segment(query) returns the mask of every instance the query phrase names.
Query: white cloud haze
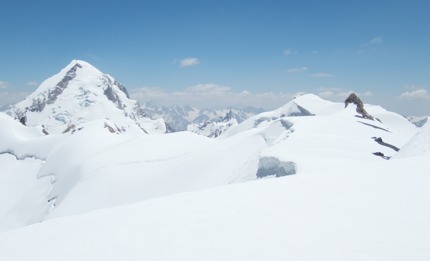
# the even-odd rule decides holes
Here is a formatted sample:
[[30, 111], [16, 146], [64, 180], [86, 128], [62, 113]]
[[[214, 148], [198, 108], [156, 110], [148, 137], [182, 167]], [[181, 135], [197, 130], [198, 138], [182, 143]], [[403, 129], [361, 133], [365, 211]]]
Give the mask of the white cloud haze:
[[180, 63], [180, 67], [182, 68], [191, 66], [200, 64], [200, 63], [199, 59], [198, 59], [194, 57], [190, 57], [182, 59], [179, 63]]
[[[293, 92], [251, 92], [246, 90], [242, 91], [236, 91], [227, 86], [212, 83], [198, 84], [179, 91], [168, 91], [162, 88], [156, 87], [146, 87], [130, 90], [131, 97], [141, 102], [145, 102], [152, 101], [166, 106], [173, 105], [189, 105], [201, 108], [214, 108], [237, 107], [242, 107], [251, 106], [268, 110], [275, 109], [285, 104], [297, 96], [306, 93], [301, 91]], [[371, 91], [359, 92], [348, 89], [340, 88], [329, 88], [323, 87], [317, 89], [314, 93], [324, 99], [338, 102], [342, 102], [353, 92], [362, 97], [369, 97], [374, 95]]]
[[189, 105], [201, 108], [209, 108], [242, 107], [250, 106], [267, 109], [274, 109], [283, 105], [300, 93], [285, 93], [265, 92], [255, 93], [247, 91], [233, 91], [230, 87], [212, 83], [200, 84], [186, 88], [183, 90], [170, 92], [158, 87], [144, 87], [132, 90], [131, 91], [131, 97], [141, 102], [152, 101], [165, 105]]
[[380, 37], [374, 37], [370, 42], [370, 44], [378, 44], [383, 42], [382, 38]]
[[341, 88], [327, 88], [323, 87], [318, 89], [317, 95], [324, 99], [326, 99], [334, 101], [344, 101], [350, 94], [354, 92], [355, 93], [360, 97], [369, 97], [373, 95], [374, 94], [370, 91], [363, 92], [363, 93]]
[[335, 77], [331, 74], [323, 72], [319, 72], [321, 73], [312, 74], [308, 75], [314, 78], [330, 78]]
[[298, 68], [290, 68], [286, 71], [289, 73], [295, 73], [307, 71], [309, 69], [306, 67], [302, 67]]
[[297, 53], [298, 52], [291, 49], [285, 49], [283, 52], [284, 55], [287, 56]]
[[414, 90], [408, 91], [402, 93], [399, 97], [402, 100], [416, 101], [423, 100], [430, 100], [430, 93], [425, 89], [418, 89]]
[[0, 81], [0, 89], [4, 89], [8, 87], [9, 85], [9, 83], [2, 81]]
[[30, 86], [34, 86], [35, 87], [39, 85], [39, 83], [35, 81], [30, 81], [26, 83], [28, 84], [26, 85]]
[[372, 38], [369, 42], [366, 43], [361, 45], [361, 47], [367, 47], [372, 45], [381, 44], [383, 41], [382, 37], [377, 36], [377, 37]]
[[26, 92], [0, 92], [0, 106], [2, 106], [10, 104], [14, 104], [25, 99], [30, 93]]

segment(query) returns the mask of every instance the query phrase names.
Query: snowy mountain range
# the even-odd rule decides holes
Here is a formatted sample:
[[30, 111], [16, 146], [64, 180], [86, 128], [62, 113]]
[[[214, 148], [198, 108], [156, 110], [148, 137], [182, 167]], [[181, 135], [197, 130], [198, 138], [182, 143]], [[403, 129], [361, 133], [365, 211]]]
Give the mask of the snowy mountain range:
[[170, 106], [163, 106], [154, 102], [147, 102], [141, 105], [143, 110], [148, 116], [154, 119], [161, 118], [165, 120], [166, 124], [170, 127], [172, 131], [186, 131], [189, 125], [196, 126], [203, 124], [214, 123], [218, 122], [231, 113], [238, 122], [239, 123], [253, 115], [263, 112], [263, 109], [253, 108], [254, 107], [238, 108], [210, 109], [201, 109], [189, 106], [180, 106], [176, 105]]
[[201, 123], [196, 123], [188, 125], [187, 131], [193, 132], [210, 138], [216, 138], [218, 137], [227, 130], [233, 126], [237, 125], [240, 122], [236, 118], [234, 112], [230, 111], [223, 117], [219, 117], [209, 121], [205, 121]]
[[130, 99], [127, 89], [111, 76], [103, 73], [86, 61], [74, 60], [55, 75], [46, 80], [30, 95], [23, 101], [9, 108], [6, 112], [13, 117], [24, 122], [30, 126], [43, 125], [47, 133], [58, 133], [75, 128], [85, 122], [97, 119], [107, 118], [114, 123], [116, 129], [122, 130], [139, 128], [148, 133], [162, 133], [187, 130], [188, 125], [208, 124], [213, 121], [218, 122], [231, 111], [239, 122], [263, 110], [252, 108], [238, 109], [234, 108], [226, 109], [199, 109], [188, 106], [174, 106], [166, 107], [150, 102], [140, 105], [137, 101]]
[[[139, 112], [137, 103], [127, 97], [125, 88], [83, 61], [75, 61], [50, 80], [45, 81], [35, 93], [9, 111], [9, 115], [0, 113], [0, 247], [0, 258], [6, 260], [349, 260], [430, 260], [430, 163], [430, 123], [418, 128], [404, 117], [376, 105], [365, 104], [359, 109], [352, 105], [327, 101], [313, 94], [301, 95], [276, 110], [259, 113], [238, 119], [232, 109], [187, 127], [191, 131], [166, 132], [163, 120], [150, 120], [148, 116], [169, 114], [145, 105], [146, 111]], [[190, 122], [205, 114], [196, 109], [176, 107], [171, 113]], [[70, 124], [77, 125], [73, 130], [63, 132]], [[362, 109], [370, 116], [363, 118]], [[173, 117], [165, 122], [174, 122]]]

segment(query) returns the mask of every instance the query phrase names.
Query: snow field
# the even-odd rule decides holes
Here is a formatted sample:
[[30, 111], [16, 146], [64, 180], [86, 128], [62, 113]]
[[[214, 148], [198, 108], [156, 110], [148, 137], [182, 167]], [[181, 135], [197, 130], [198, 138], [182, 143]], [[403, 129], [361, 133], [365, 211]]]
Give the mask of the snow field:
[[[0, 162], [7, 166], [0, 176], [1, 187], [4, 198], [0, 199], [0, 229], [7, 232], [0, 233], [0, 256], [6, 260], [286, 260], [424, 260], [430, 259], [429, 158], [430, 144], [428, 126], [418, 129], [402, 117], [378, 106], [366, 105], [366, 110], [381, 122], [360, 118], [353, 106], [325, 101], [314, 95], [303, 95], [277, 110], [256, 115], [229, 129], [218, 139], [214, 140], [188, 132], [159, 135], [146, 135], [138, 129], [110, 132], [104, 125], [115, 126], [115, 122], [103, 118], [83, 123], [72, 133], [44, 136], [37, 127], [27, 128], [0, 113], [0, 122], [7, 127], [0, 130]], [[256, 179], [259, 166], [264, 164], [266, 158], [266, 165], [295, 166], [296, 174], [278, 178]], [[374, 138], [381, 138], [385, 143], [400, 148], [400, 152], [376, 142]], [[391, 158], [387, 160], [374, 155], [377, 151]], [[23, 160], [17, 160], [11, 152]], [[24, 156], [34, 155], [36, 159]]]
[[[201, 191], [184, 193], [155, 199], [135, 204], [94, 211], [86, 214], [55, 219], [0, 235], [0, 255], [6, 259], [23, 260], [30, 258], [34, 260], [121, 260], [281, 260], [289, 259], [300, 260], [316, 259], [321, 260], [403, 260], [407, 259], [425, 260], [430, 257], [430, 241], [428, 221], [430, 217], [427, 198], [429, 177], [422, 171], [413, 174], [397, 172], [397, 168], [411, 162], [397, 163], [387, 168], [382, 162], [372, 166], [381, 172], [365, 169], [361, 172], [340, 173], [336, 171], [326, 172], [319, 176], [303, 174], [225, 186]], [[424, 160], [418, 160], [422, 165]]]

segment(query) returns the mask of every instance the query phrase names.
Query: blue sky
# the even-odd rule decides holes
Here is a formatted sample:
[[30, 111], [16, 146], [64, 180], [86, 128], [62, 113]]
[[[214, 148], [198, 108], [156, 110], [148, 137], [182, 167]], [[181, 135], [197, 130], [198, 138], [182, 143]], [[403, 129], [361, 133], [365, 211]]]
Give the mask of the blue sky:
[[73, 59], [86, 60], [104, 72], [112, 75], [129, 89], [137, 99], [154, 99], [164, 103], [194, 103], [197, 96], [201, 98], [201, 104], [219, 105], [238, 104], [272, 108], [281, 105], [300, 92], [312, 92], [332, 100], [343, 100], [346, 92], [354, 91], [362, 95], [365, 102], [379, 104], [403, 114], [430, 115], [430, 1], [411, 0], [407, 1], [305, 1], [188, 1], [82, 1], [30, 1], [3, 1], [0, 12], [0, 104], [14, 102], [37, 88], [37, 84], [56, 73]]

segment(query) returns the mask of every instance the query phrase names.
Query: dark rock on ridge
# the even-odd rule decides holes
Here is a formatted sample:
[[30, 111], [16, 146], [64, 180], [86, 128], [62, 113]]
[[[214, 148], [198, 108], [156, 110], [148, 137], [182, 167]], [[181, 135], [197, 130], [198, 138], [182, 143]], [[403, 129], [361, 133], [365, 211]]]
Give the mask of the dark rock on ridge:
[[364, 118], [372, 120], [375, 120], [375, 118], [369, 114], [367, 112], [364, 108], [364, 105], [360, 98], [354, 93], [351, 93], [348, 98], [344, 101], [345, 105], [345, 109], [350, 103], [352, 103], [356, 105], [356, 112], [358, 113]]

